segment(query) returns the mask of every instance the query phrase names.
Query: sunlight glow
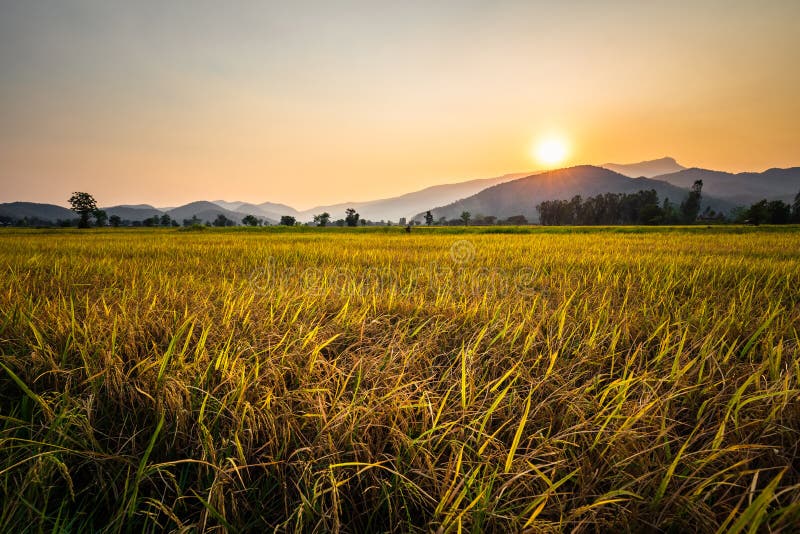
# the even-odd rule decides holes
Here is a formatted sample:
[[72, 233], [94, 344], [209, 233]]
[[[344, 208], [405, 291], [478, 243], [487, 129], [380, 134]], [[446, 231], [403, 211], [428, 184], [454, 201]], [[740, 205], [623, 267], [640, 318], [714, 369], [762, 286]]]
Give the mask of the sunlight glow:
[[563, 162], [567, 155], [568, 151], [567, 144], [563, 139], [554, 137], [548, 138], [541, 141], [536, 145], [534, 155], [538, 162], [547, 166], [554, 166]]

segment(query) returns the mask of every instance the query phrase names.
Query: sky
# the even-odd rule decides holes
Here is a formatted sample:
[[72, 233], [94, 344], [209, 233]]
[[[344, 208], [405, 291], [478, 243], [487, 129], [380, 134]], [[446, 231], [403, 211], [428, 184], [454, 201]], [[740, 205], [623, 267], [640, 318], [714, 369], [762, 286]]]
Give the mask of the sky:
[[536, 144], [562, 138], [568, 150], [562, 165], [626, 163], [671, 155], [684, 165], [739, 172], [800, 165], [800, 4], [797, 0], [601, 1], [306, 1], [0, 0], [0, 203], [18, 200], [64, 204], [72, 191], [89, 191], [102, 206], [145, 203], [168, 207], [199, 199], [285, 202], [300, 209], [322, 204], [389, 197], [433, 185], [543, 168], [534, 156]]

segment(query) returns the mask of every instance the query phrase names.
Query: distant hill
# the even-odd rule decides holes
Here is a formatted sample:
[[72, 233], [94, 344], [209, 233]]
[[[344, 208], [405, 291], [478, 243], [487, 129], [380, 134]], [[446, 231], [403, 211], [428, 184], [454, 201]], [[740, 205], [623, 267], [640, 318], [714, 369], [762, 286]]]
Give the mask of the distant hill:
[[680, 187], [689, 187], [697, 180], [703, 180], [703, 192], [737, 205], [749, 205], [765, 198], [769, 200], [781, 200], [791, 203], [796, 195], [800, 190], [800, 166], [786, 169], [773, 168], [761, 173], [746, 172], [736, 174], [725, 172], [694, 168], [658, 176], [658, 179]]
[[402, 217], [410, 219], [420, 212], [470, 196], [489, 187], [525, 176], [530, 173], [514, 173], [491, 178], [475, 179], [458, 183], [433, 186], [396, 197], [364, 202], [350, 202], [332, 205], [320, 206], [300, 212], [300, 220], [311, 220], [314, 214], [325, 212], [330, 213], [333, 219], [343, 218], [347, 208], [354, 208], [362, 218], [375, 221], [386, 220], [397, 221]]
[[135, 221], [140, 221], [157, 216], [161, 216], [165, 212], [149, 205], [144, 204], [140, 205], [123, 205], [101, 208], [106, 212], [109, 217], [116, 215], [120, 217], [122, 220]]
[[665, 157], [659, 159], [644, 161], [632, 164], [625, 164], [607, 163], [600, 166], [631, 178], [643, 177], [650, 178], [669, 173], [674, 173], [686, 169], [673, 158], [669, 157]]
[[[191, 219], [195, 214], [202, 222], [212, 222], [221, 214], [241, 225], [242, 218], [246, 215], [251, 214], [272, 224], [276, 224], [279, 218], [269, 216], [256, 206], [249, 207], [243, 203], [238, 211], [228, 210], [208, 201], [197, 201], [179, 207], [162, 210], [146, 204], [136, 205], [125, 205], [102, 207], [108, 216], [118, 215], [124, 221], [140, 221], [167, 213], [180, 223], [185, 219]], [[15, 221], [26, 218], [39, 223], [55, 223], [61, 220], [72, 220], [77, 219], [77, 215], [71, 210], [61, 206], [51, 204], [24, 202], [0, 203], [0, 217], [10, 218]]]
[[243, 211], [233, 211], [222, 207], [215, 203], [207, 201], [197, 201], [171, 209], [167, 211], [171, 218], [181, 222], [185, 219], [191, 219], [194, 215], [204, 222], [212, 222], [221, 214], [240, 225], [243, 216], [251, 214], [262, 219], [266, 218], [272, 224], [278, 222], [273, 218], [268, 218], [257, 212]]
[[24, 202], [12, 202], [8, 203], [0, 204], [0, 217], [8, 217], [14, 220], [25, 219], [43, 221], [49, 221], [54, 223], [60, 220], [71, 220], [79, 218], [73, 211], [64, 207], [51, 204]]
[[[263, 203], [256, 205], [266, 217], [275, 217], [278, 221], [281, 216], [287, 215], [296, 217], [300, 215], [300, 212], [294, 208], [284, 204], [268, 202], [263, 202]], [[240, 206], [239, 211], [243, 210], [245, 206]]]
[[239, 201], [235, 202], [215, 201], [213, 202], [222, 207], [244, 215], [250, 214], [265, 218], [270, 221], [280, 221], [281, 217], [286, 215], [290, 216], [299, 217], [299, 212], [295, 209], [286, 205], [267, 202], [258, 205]]
[[[432, 213], [436, 219], [443, 217], [450, 219], [458, 218], [463, 211], [469, 211], [473, 216], [492, 215], [502, 219], [515, 215], [523, 215], [530, 221], [534, 222], [538, 221], [537, 205], [546, 200], [567, 200], [578, 194], [585, 198], [605, 193], [633, 193], [643, 190], [655, 189], [662, 201], [665, 197], [676, 203], [683, 201], [688, 193], [688, 188], [679, 187], [663, 181], [644, 178], [631, 178], [604, 168], [585, 165], [541, 173], [493, 186], [465, 199], [434, 209]], [[717, 211], [727, 212], [734, 207], [731, 203], [705, 196], [702, 207], [708, 206]], [[414, 218], [421, 219], [422, 213]]]
[[[230, 202], [222, 200], [214, 200], [213, 203], [223, 208], [231, 211], [235, 211], [241, 206], [246, 202], [240, 201], [236, 201]], [[173, 207], [169, 209], [174, 209]]]
[[254, 204], [242, 201], [236, 201], [230, 202], [222, 200], [215, 200], [213, 203], [225, 209], [235, 212], [245, 214], [251, 214], [264, 217], [271, 220], [279, 221], [281, 217], [286, 215], [297, 217], [301, 214], [293, 207], [283, 204], [269, 202], [265, 202], [260, 204]]

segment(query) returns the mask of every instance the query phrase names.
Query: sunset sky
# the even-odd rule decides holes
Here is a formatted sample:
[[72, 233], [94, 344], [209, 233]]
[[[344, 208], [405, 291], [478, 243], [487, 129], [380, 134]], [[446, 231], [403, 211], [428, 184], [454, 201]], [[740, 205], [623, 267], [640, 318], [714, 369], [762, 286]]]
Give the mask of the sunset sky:
[[318, 204], [392, 196], [432, 185], [540, 168], [535, 145], [557, 136], [568, 144], [567, 164], [637, 161], [671, 155], [684, 165], [736, 171], [800, 165], [800, 6], [799, 0], [663, 2], [538, 1], [290, 1], [268, 2], [0, 0], [0, 202], [20, 200], [65, 204], [72, 190], [91, 191], [102, 205], [148, 203], [165, 207], [199, 199], [285, 202], [301, 209]]

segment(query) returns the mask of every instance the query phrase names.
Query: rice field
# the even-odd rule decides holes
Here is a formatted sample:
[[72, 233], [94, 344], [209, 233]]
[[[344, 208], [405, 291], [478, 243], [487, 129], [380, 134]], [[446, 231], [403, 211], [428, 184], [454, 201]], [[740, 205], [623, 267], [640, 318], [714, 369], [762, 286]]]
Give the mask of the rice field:
[[800, 230], [761, 228], [527, 232], [499, 234], [418, 229], [408, 235], [400, 231], [151, 230], [1, 231], [0, 245], [0, 531], [117, 532], [205, 531], [380, 532], [610, 532], [792, 532], [800, 527]]

